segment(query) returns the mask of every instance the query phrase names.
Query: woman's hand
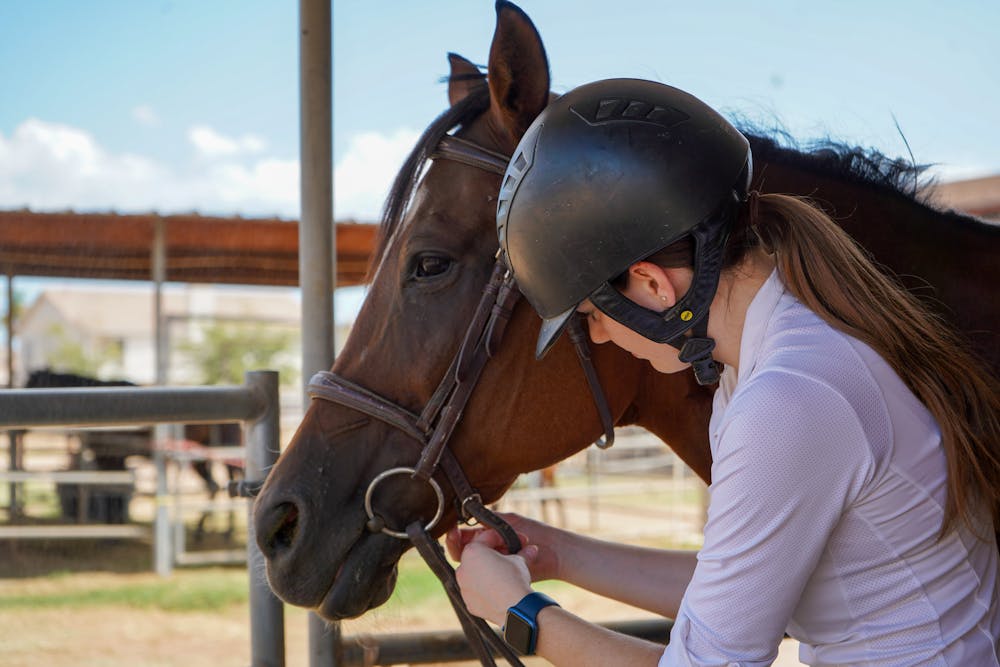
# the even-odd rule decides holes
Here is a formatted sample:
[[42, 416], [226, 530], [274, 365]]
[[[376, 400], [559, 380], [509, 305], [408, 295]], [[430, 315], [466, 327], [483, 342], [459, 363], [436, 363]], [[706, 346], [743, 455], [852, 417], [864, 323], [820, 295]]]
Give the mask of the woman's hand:
[[[512, 513], [501, 513], [500, 516], [514, 528], [523, 546], [530, 545], [535, 547], [535, 553], [529, 558], [525, 559], [531, 575], [531, 582], [559, 578], [559, 553], [569, 533], [540, 522]], [[449, 556], [456, 561], [462, 561], [463, 549], [481, 533], [486, 532], [496, 536], [497, 542], [493, 548], [501, 553], [507, 553], [503, 540], [491, 529], [480, 527], [472, 529], [461, 529], [454, 527], [446, 535], [446, 545]]]
[[472, 538], [464, 544], [460, 554], [461, 563], [455, 573], [464, 600], [471, 613], [503, 626], [507, 610], [530, 592], [531, 576], [528, 563], [539, 553], [535, 545], [525, 545], [517, 555], [506, 555], [502, 538], [493, 530], [477, 530]]

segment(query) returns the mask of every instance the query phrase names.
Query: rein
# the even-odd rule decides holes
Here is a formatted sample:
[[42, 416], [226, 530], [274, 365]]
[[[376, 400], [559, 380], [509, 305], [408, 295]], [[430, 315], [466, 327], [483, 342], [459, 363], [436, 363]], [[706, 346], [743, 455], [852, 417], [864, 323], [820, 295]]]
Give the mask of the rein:
[[[483, 619], [473, 616], [464, 605], [452, 566], [447, 562], [440, 544], [429, 535], [444, 514], [445, 504], [444, 495], [434, 475], [440, 468], [453, 489], [458, 516], [467, 523], [473, 519], [497, 531], [512, 555], [522, 547], [513, 527], [484, 505], [481, 495], [472, 486], [448, 444], [486, 364], [497, 352], [510, 318], [521, 294], [498, 251], [493, 269], [466, 332], [458, 353], [433, 394], [419, 415], [372, 391], [329, 371], [318, 371], [307, 384], [310, 398], [329, 401], [363, 413], [395, 428], [416, 442], [422, 450], [415, 467], [395, 467], [380, 473], [369, 484], [364, 499], [368, 530], [411, 541], [442, 583], [470, 643], [483, 665], [495, 666], [492, 653], [500, 653], [512, 666], [522, 664], [507, 644], [503, 642]], [[438, 504], [435, 514], [425, 525], [415, 521], [401, 530], [390, 528], [371, 506], [375, 489], [384, 479], [403, 474], [426, 483], [433, 489]], [[446, 134], [431, 155], [431, 159], [447, 159], [500, 175], [505, 173], [508, 157], [467, 140]], [[591, 358], [586, 335], [578, 318], [573, 318], [567, 329], [595, 401], [604, 431], [604, 438], [596, 443], [603, 449], [614, 442], [613, 418]]]

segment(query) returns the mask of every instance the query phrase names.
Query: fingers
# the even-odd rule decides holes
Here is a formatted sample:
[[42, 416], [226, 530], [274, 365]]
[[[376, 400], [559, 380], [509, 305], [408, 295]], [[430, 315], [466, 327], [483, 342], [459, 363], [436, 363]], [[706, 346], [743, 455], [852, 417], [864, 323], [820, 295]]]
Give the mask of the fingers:
[[491, 529], [481, 529], [477, 531], [469, 531], [475, 533], [471, 541], [498, 551], [506, 551], [506, 544], [502, 537], [499, 533]]
[[463, 548], [461, 532], [457, 525], [449, 529], [446, 535], [445, 544], [448, 555], [453, 561], [460, 561]]
[[537, 560], [539, 552], [538, 546], [533, 544], [528, 544], [521, 549], [517, 555], [523, 558], [530, 571], [534, 562]]
[[460, 529], [457, 525], [447, 532], [445, 543], [448, 554], [454, 561], [461, 561], [462, 554], [468, 545], [475, 540], [480, 539], [481, 534], [494, 532], [480, 527], [468, 529]]
[[[506, 554], [508, 551], [506, 543], [502, 536], [494, 530], [481, 527], [470, 529], [461, 529], [457, 525], [447, 532], [445, 542], [446, 549], [450, 558], [455, 561], [461, 561], [461, 557], [464, 550], [473, 541], [496, 551]], [[527, 545], [529, 541], [527, 535], [517, 531], [517, 536], [522, 545]]]

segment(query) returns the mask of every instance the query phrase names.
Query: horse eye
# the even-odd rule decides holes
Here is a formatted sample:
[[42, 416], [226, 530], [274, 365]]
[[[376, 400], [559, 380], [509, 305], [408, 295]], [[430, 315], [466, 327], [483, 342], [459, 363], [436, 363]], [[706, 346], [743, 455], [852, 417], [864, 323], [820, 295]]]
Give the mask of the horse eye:
[[452, 261], [446, 257], [430, 255], [418, 257], [413, 275], [417, 278], [426, 278], [438, 276], [443, 274], [450, 268]]

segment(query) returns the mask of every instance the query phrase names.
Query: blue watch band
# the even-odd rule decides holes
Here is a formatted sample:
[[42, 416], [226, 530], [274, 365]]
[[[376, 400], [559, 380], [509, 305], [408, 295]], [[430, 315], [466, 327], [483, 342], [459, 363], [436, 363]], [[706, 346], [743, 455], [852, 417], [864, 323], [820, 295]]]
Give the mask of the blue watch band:
[[506, 621], [503, 630], [503, 637], [505, 642], [523, 655], [534, 655], [538, 633], [536, 617], [540, 610], [549, 606], [560, 606], [551, 597], [539, 592], [532, 592], [527, 595], [516, 604], [508, 609]]

